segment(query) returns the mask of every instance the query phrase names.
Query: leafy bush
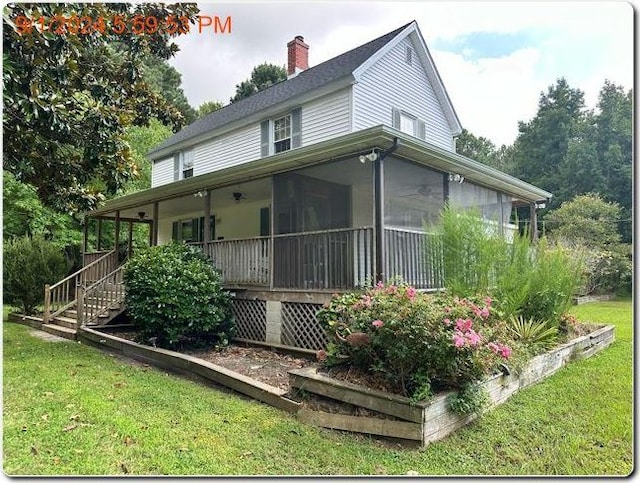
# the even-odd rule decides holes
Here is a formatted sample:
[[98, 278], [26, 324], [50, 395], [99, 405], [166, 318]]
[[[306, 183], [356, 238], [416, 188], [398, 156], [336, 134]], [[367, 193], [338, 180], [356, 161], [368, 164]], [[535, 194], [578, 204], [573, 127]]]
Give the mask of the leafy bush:
[[53, 284], [64, 278], [67, 272], [67, 264], [61, 250], [41, 237], [28, 238], [27, 236], [5, 240], [3, 250], [3, 301], [8, 304], [21, 307], [25, 315], [30, 315], [35, 313], [38, 306], [44, 302], [44, 284]]
[[423, 399], [436, 390], [459, 388], [482, 379], [485, 375], [497, 370], [500, 364], [512, 356], [505, 324], [495, 319], [489, 298], [482, 300], [474, 298], [461, 299], [447, 294], [427, 294], [418, 292], [412, 287], [405, 285], [386, 285], [380, 283], [364, 291], [337, 295], [316, 316], [331, 339], [326, 352], [319, 353], [319, 359], [325, 360], [328, 365], [347, 362], [367, 372], [382, 375], [393, 391], [410, 397]]
[[579, 289], [579, 295], [614, 293], [627, 294], [631, 293], [632, 269], [631, 249], [629, 245], [618, 244], [611, 245], [606, 248], [573, 246], [572, 249], [576, 255], [581, 257], [584, 261], [583, 272], [583, 282]]
[[466, 384], [459, 392], [450, 394], [447, 399], [449, 408], [455, 413], [461, 414], [480, 413], [489, 405], [489, 396], [486, 390], [480, 384], [474, 383], [472, 384]]
[[183, 345], [202, 345], [207, 344], [226, 345], [233, 332], [234, 327], [231, 311], [231, 303], [230, 294], [222, 289], [220, 275], [197, 248], [178, 243], [148, 248], [138, 252], [126, 264], [124, 274], [128, 312], [131, 319], [141, 330], [140, 342], [148, 344], [150, 337], [160, 347], [173, 348]]
[[490, 294], [500, 303], [497, 307], [503, 318], [520, 315], [538, 320], [547, 320], [557, 325], [568, 308], [580, 282], [581, 260], [573, 257], [571, 253], [559, 245], [550, 245], [544, 237], [534, 244], [527, 235], [514, 234], [511, 240], [501, 237], [493, 225], [487, 223], [475, 211], [461, 211], [448, 206], [443, 212], [440, 225], [430, 228], [440, 233], [443, 243], [444, 287], [454, 295], [465, 297], [475, 294]]

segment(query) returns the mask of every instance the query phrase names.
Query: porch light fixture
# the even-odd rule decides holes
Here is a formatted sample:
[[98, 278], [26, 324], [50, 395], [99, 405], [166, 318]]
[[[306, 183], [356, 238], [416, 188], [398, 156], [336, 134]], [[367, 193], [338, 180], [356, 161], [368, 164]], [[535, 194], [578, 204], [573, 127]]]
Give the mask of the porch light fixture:
[[233, 192], [232, 195], [234, 200], [238, 203], [243, 199], [246, 199], [241, 192]]
[[364, 154], [359, 156], [359, 159], [360, 163], [365, 164], [367, 160], [368, 161], [375, 162], [378, 158], [378, 153], [377, 153], [374, 148], [369, 154]]
[[536, 203], [535, 204], [535, 209], [542, 209], [546, 208], [546, 203], [544, 202], [538, 202]]
[[448, 179], [451, 183], [453, 181], [462, 184], [464, 181], [464, 176], [463, 176], [459, 174], [450, 173], [448, 177]]
[[138, 216], [140, 220], [144, 220], [146, 213], [144, 211], [140, 211], [139, 213], [138, 211]]
[[195, 193], [194, 192], [194, 197], [199, 197], [201, 198], [207, 196], [207, 192], [206, 190], [202, 190]]

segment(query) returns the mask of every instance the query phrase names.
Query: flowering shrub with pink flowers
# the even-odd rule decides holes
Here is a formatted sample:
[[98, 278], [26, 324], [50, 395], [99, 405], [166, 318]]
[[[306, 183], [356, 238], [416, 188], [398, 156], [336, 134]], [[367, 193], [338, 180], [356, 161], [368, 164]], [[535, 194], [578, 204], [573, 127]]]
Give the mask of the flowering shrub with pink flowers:
[[390, 390], [414, 398], [424, 398], [439, 390], [462, 388], [481, 380], [486, 375], [498, 370], [501, 364], [509, 364], [517, 344], [510, 337], [505, 323], [499, 320], [493, 309], [493, 301], [488, 297], [459, 298], [443, 293], [431, 294], [421, 293], [409, 285], [378, 284], [363, 291], [336, 295], [318, 314], [318, 319], [325, 329], [330, 339], [329, 347], [318, 356], [328, 365], [347, 363], [369, 373], [376, 373], [383, 377]]

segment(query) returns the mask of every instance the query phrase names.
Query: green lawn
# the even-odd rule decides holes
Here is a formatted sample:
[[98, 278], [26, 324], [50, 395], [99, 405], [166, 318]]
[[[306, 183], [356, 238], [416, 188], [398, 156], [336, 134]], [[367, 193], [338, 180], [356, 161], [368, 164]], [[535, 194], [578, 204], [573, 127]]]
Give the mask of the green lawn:
[[369, 438], [314, 428], [297, 422], [292, 416], [270, 407], [221, 390], [114, 357], [76, 342], [48, 342], [29, 335], [29, 327], [4, 323], [4, 354], [3, 441], [4, 471], [9, 475], [143, 475], [158, 474], [181, 475], [341, 475], [404, 474], [412, 470], [424, 475], [566, 475], [570, 474], [627, 475], [632, 471], [632, 331], [631, 300], [586, 304], [573, 310], [581, 320], [616, 324], [616, 342], [607, 350], [587, 360], [573, 363], [547, 380], [512, 397], [508, 402], [483, 416], [479, 421], [424, 449], [403, 448]]

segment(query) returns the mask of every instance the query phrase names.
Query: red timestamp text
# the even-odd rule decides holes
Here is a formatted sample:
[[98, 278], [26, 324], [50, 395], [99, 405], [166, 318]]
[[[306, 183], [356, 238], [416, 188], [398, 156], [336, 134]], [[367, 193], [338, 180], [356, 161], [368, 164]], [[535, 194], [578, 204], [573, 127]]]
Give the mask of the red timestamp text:
[[[162, 18], [150, 15], [136, 15], [132, 16], [118, 15], [109, 18], [71, 15], [55, 15], [51, 17], [40, 17], [33, 19], [23, 15], [18, 15], [14, 21], [14, 29], [20, 35], [27, 35], [36, 32], [46, 32], [58, 35], [83, 35], [102, 34], [109, 35], [113, 34], [120, 35], [131, 34], [138, 35], [167, 34], [172, 35], [189, 33], [192, 29], [189, 17], [172, 15]], [[193, 30], [199, 33], [210, 32], [218, 34], [231, 33], [232, 25], [231, 15], [224, 18], [218, 16], [198, 15], [193, 26]]]

